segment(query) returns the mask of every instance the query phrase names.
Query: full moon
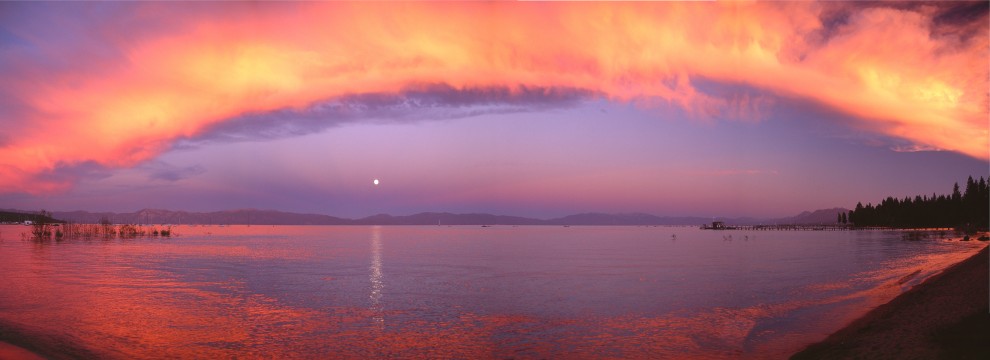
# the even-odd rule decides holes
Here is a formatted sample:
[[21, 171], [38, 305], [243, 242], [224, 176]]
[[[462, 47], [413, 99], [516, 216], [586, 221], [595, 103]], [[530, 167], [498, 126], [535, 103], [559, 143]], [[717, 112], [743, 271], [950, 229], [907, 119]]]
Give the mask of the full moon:
[[373, 184], [377, 186], [378, 184], [379, 186], [379, 181], [378, 179], [374, 179], [373, 182]]

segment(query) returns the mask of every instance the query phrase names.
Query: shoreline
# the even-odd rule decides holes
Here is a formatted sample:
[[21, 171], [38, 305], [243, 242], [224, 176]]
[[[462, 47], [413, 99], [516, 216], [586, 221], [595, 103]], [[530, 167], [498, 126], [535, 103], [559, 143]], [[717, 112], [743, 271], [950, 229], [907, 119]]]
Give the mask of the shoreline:
[[974, 255], [949, 267], [886, 303], [877, 307], [819, 342], [807, 346], [802, 350], [792, 355], [790, 359], [883, 358], [987, 358], [990, 354], [990, 343], [985, 342], [990, 336], [990, 247], [985, 246]]
[[15, 360], [44, 360], [45, 358], [36, 353], [30, 351], [21, 347], [14, 345], [4, 341], [0, 340], [0, 359]]
[[67, 359], [100, 359], [107, 358], [107, 356], [84, 347], [77, 339], [52, 332], [46, 332], [30, 329], [18, 323], [0, 321], [0, 359], [32, 360], [41, 359], [56, 360]]

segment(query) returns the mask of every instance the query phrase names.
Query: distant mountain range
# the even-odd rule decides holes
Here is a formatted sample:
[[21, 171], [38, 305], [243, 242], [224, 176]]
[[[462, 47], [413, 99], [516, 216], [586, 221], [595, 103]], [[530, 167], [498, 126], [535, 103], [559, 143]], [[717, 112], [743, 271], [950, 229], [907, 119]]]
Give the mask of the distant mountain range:
[[[54, 212], [54, 218], [79, 223], [97, 223], [103, 218], [109, 219], [112, 223], [151, 224], [244, 224], [267, 225], [468, 225], [698, 225], [710, 223], [715, 220], [731, 225], [775, 224], [834, 224], [839, 212], [849, 212], [841, 207], [801, 213], [795, 216], [775, 219], [687, 217], [663, 217], [642, 213], [621, 213], [617, 214], [585, 213], [545, 220], [531, 218], [480, 213], [460, 214], [441, 212], [426, 212], [403, 216], [382, 214], [356, 219], [343, 218], [317, 214], [305, 214], [267, 210], [245, 209], [210, 212], [194, 212], [147, 209], [129, 213], [95, 212], [78, 211], [68, 212]], [[26, 211], [7, 210], [18, 213], [30, 213]]]

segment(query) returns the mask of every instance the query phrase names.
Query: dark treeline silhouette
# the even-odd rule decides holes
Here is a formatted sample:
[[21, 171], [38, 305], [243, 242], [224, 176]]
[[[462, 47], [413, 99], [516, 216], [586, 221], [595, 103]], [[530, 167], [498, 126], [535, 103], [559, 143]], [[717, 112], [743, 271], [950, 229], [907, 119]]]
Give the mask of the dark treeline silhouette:
[[63, 221], [52, 218], [51, 212], [43, 212], [43, 214], [37, 213], [20, 212], [10, 211], [0, 211], [0, 223], [21, 223], [25, 221], [31, 221], [35, 223], [41, 222], [50, 223], [62, 223]]
[[982, 176], [978, 181], [969, 176], [964, 192], [960, 191], [959, 183], [955, 184], [951, 195], [939, 195], [907, 197], [903, 199], [888, 197], [876, 205], [858, 203], [854, 210], [849, 211], [848, 220], [857, 227], [869, 227], [874, 226], [898, 228], [954, 228], [967, 231], [987, 230], [990, 225], [990, 189], [986, 180]]

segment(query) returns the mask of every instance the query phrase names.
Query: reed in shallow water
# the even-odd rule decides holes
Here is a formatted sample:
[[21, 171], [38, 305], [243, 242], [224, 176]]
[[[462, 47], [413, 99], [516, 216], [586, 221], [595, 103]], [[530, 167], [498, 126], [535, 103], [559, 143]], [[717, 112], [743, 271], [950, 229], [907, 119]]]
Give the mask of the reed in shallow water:
[[[116, 225], [101, 221], [99, 224], [79, 224], [75, 223], [55, 224], [33, 225], [30, 238], [37, 241], [54, 240], [59, 241], [71, 239], [90, 239], [95, 238], [110, 239], [114, 238], [129, 239], [141, 237], [171, 237], [174, 233], [172, 227], [167, 225], [160, 228], [156, 226], [147, 226], [131, 224], [124, 224]], [[27, 234], [22, 234], [22, 237], [27, 237]]]

